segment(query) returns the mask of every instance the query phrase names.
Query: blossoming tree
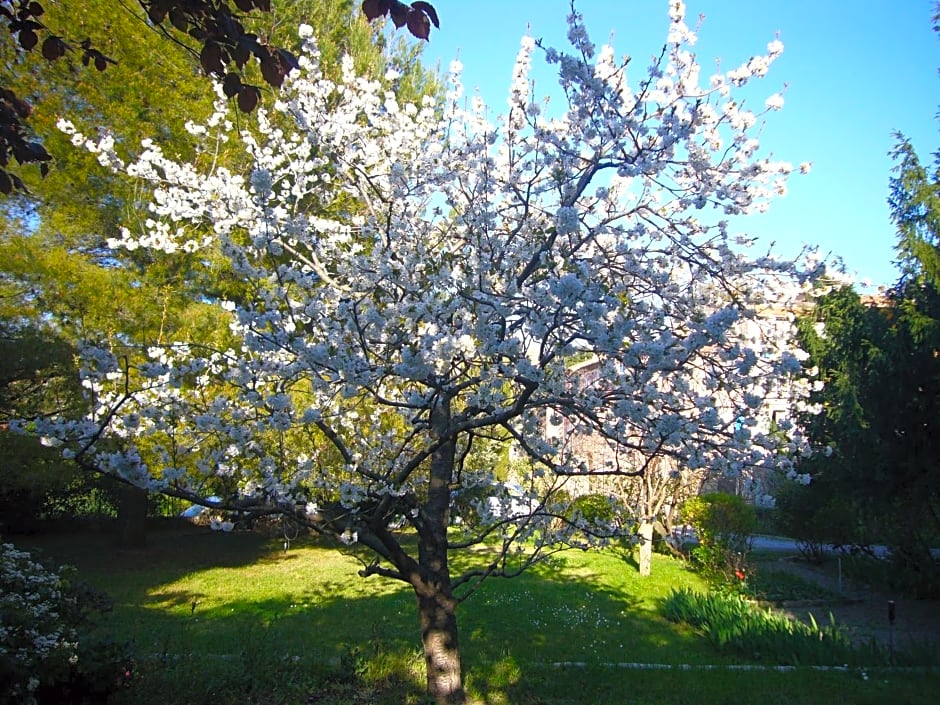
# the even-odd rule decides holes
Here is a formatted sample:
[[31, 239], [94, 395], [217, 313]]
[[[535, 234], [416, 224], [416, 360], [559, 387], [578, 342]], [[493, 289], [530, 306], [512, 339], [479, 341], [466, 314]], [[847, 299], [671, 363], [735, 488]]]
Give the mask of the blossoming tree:
[[[723, 329], [721, 345], [696, 349], [695, 359], [650, 370], [646, 350], [639, 350], [640, 357], [602, 360], [594, 356], [569, 368], [569, 374], [582, 395], [593, 394], [600, 400], [594, 404], [598, 414], [621, 414], [617, 436], [605, 435], [603, 425], [578, 423], [577, 419], [556, 415], [548, 421], [548, 435], [582, 462], [579, 490], [607, 495], [624, 515], [623, 523], [636, 534], [639, 574], [650, 575], [654, 531], [671, 539], [673, 521], [684, 498], [697, 494], [708, 480], [732, 478], [757, 503], [767, 502], [765, 454], [781, 449], [777, 430], [791, 432], [796, 411], [813, 411], [805, 402], [810, 374], [805, 378], [777, 374], [774, 369], [780, 357], [806, 359], [806, 352], [791, 348], [797, 307], [806, 308], [791, 280], [766, 271], [762, 283], [764, 297], [786, 303], [787, 309], [763, 306], [754, 317], [741, 317], [732, 310], [724, 309], [738, 320]], [[740, 453], [709, 455], [707, 450], [726, 446], [727, 434], [738, 434], [738, 440], [753, 443], [750, 458]], [[619, 397], [624, 388], [647, 390], [632, 399], [630, 413], [623, 416], [623, 403], [606, 404], [603, 399]], [[779, 457], [774, 468], [806, 483], [810, 478]], [[730, 356], [736, 359], [738, 376], [730, 382], [728, 364], [714, 364], [714, 359]], [[688, 323], [672, 320], [672, 335], [693, 333]], [[789, 445], [789, 451], [807, 451], [797, 445]], [[727, 295], [718, 291], [716, 301], [727, 300]]]
[[[514, 574], [574, 535], [551, 499], [566, 477], [585, 472], [578, 458], [543, 433], [549, 414], [628, 446], [636, 441], [635, 425], [648, 423], [659, 450], [680, 460], [729, 472], [744, 466], [787, 466], [799, 439], [770, 440], [760, 428], [728, 422], [717, 398], [739, 393], [744, 414], [775, 381], [800, 369], [793, 349], [749, 344], [728, 332], [769, 300], [790, 296], [797, 267], [771, 257], [750, 258], [744, 241], [735, 243], [723, 218], [762, 209], [783, 186], [792, 166], [758, 156], [757, 116], [731, 95], [736, 88], [765, 73], [782, 45], [702, 84], [682, 3], [672, 1], [668, 39], [661, 54], [635, 84], [628, 80], [629, 59], [618, 61], [609, 46], [595, 51], [577, 14], [569, 18], [572, 53], [544, 50], [547, 61], [557, 66], [568, 109], [546, 116], [530, 95], [528, 72], [536, 42], [523, 40], [506, 115], [492, 122], [484, 107], [462, 98], [457, 66], [444, 104], [405, 105], [347, 68], [340, 84], [323, 79], [311, 41], [273, 109], [290, 118], [294, 129], [283, 130], [262, 110], [259, 136], [240, 134], [253, 166], [247, 178], [220, 168], [203, 172], [165, 156], [153, 142], [129, 165], [114, 152], [114, 138], [87, 140], [64, 122], [74, 141], [97, 152], [103, 164], [157, 184], [145, 230], [126, 233], [116, 247], [195, 251], [217, 246], [244, 280], [238, 302], [219, 302], [231, 311], [231, 346], [177, 345], [149, 348], [146, 356], [89, 346], [84, 353], [84, 383], [94, 402], [82, 423], [40, 423], [40, 432], [85, 466], [145, 487], [201, 502], [220, 481], [230, 490], [225, 507], [291, 515], [315, 530], [372, 551], [360, 574], [405, 581], [416, 593], [430, 695], [440, 702], [463, 702], [456, 608], [486, 577]], [[456, 497], [464, 490], [492, 485], [494, 471], [464, 462], [477, 445], [508, 444], [531, 464], [524, 503], [479, 506], [482, 521], [451, 526]], [[570, 383], [568, 366], [584, 353], [594, 355], [616, 384], [581, 388]], [[670, 395], [669, 384], [693, 367], [707, 369], [717, 388]], [[490, 547], [466, 573], [452, 574], [451, 553], [484, 542]], [[190, 131], [210, 147], [226, 124], [223, 101], [218, 115]], [[780, 107], [774, 95], [763, 110]]]

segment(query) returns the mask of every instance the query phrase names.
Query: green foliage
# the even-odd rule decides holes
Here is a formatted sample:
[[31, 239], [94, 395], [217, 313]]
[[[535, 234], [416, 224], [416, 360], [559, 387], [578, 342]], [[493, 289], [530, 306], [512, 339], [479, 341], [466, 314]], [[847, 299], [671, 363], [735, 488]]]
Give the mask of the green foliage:
[[845, 546], [862, 546], [875, 542], [889, 544], [897, 567], [918, 595], [938, 594], [940, 578], [929, 549], [940, 530], [940, 448], [935, 441], [940, 417], [940, 366], [937, 361], [940, 337], [933, 322], [940, 321], [940, 296], [930, 284], [917, 280], [902, 284], [878, 305], [866, 306], [856, 292], [846, 286], [821, 296], [813, 313], [798, 321], [801, 342], [810, 355], [805, 365], [818, 367], [823, 386], [810, 399], [822, 412], [801, 419], [808, 435], [818, 447], [828, 447], [831, 452], [819, 453], [801, 462], [801, 470], [814, 478], [808, 487], [784, 491], [779, 507], [795, 537], [807, 543], [832, 543]]
[[[776, 506], [771, 507], [761, 506], [755, 506], [756, 518], [756, 526], [755, 533], [767, 535], [777, 535], [783, 531], [779, 525], [780, 513], [776, 510]], [[776, 500], [778, 491], [777, 483], [774, 483], [773, 496]]]
[[61, 703], [101, 703], [108, 695], [129, 682], [133, 675], [133, 663], [125, 648], [112, 641], [86, 638], [83, 633], [91, 614], [106, 606], [103, 596], [72, 582], [72, 574], [68, 569], [50, 570], [35, 560], [28, 552], [20, 551], [10, 544], [0, 544], [0, 682], [0, 704], [57, 705]]
[[778, 525], [781, 533], [796, 540], [802, 553], [807, 559], [818, 563], [825, 559], [826, 545], [848, 548], [870, 544], [876, 538], [867, 533], [866, 526], [861, 522], [851, 499], [844, 494], [829, 486], [831, 474], [822, 469], [820, 475], [809, 485], [792, 482], [786, 482], [777, 489], [775, 497], [778, 514]]
[[733, 653], [761, 662], [782, 665], [887, 665], [890, 661], [889, 655], [873, 647], [865, 649], [854, 646], [848, 637], [839, 630], [831, 618], [829, 625], [820, 627], [811, 616], [809, 625], [790, 619], [769, 609], [759, 608], [741, 595], [725, 593], [701, 594], [687, 588], [681, 588], [672, 592], [663, 604], [663, 614], [669, 621], [688, 624], [701, 632], [719, 651]]
[[7, 533], [29, 533], [39, 529], [43, 520], [73, 518], [100, 518], [114, 516], [117, 506], [114, 482], [108, 478], [92, 476], [62, 458], [54, 449], [37, 446], [34, 439], [6, 431], [0, 433], [0, 454], [13, 446], [15, 455], [9, 457], [0, 467], [0, 528]]
[[709, 493], [690, 498], [683, 503], [681, 511], [683, 519], [695, 529], [699, 544], [692, 550], [692, 557], [697, 566], [707, 577], [715, 582], [733, 584], [744, 579], [746, 572], [746, 555], [749, 550], [750, 537], [755, 531], [757, 520], [755, 509], [738, 496], [724, 493]]
[[569, 512], [569, 519], [576, 520], [580, 518], [591, 525], [607, 526], [614, 523], [622, 513], [616, 498], [600, 493], [579, 495], [571, 502]]
[[722, 546], [732, 550], [746, 550], [748, 541], [756, 526], [756, 514], [753, 506], [746, 503], [740, 496], [717, 492], [700, 495], [686, 500], [682, 509], [684, 519], [695, 528], [700, 542]]
[[41, 446], [37, 439], [11, 432], [7, 424], [15, 418], [29, 418], [45, 414], [60, 412], [67, 413], [82, 406], [78, 375], [74, 362], [75, 348], [46, 327], [34, 326], [3, 325], [0, 320], [0, 459], [0, 514], [5, 531], [28, 530], [35, 521], [46, 513], [53, 502], [59, 504], [83, 489], [86, 481], [74, 464], [64, 460], [57, 449]]

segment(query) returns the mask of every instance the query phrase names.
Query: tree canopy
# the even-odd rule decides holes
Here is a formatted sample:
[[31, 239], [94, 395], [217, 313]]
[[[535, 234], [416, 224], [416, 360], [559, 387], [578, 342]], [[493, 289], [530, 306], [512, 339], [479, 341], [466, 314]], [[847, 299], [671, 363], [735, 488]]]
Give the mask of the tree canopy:
[[[133, 153], [149, 137], [170, 155], [241, 168], [247, 158], [221, 141], [208, 153], [196, 153], [197, 138], [186, 127], [211, 116], [216, 101], [228, 99], [224, 92], [216, 93], [190, 50], [170, 40], [149, 22], [142, 8], [132, 4], [118, 7], [108, 0], [86, 0], [76, 22], [73, 3], [49, 3], [41, 18], [50, 26], [97, 38], [99, 48], [120, 60], [102, 73], [84, 70], [75, 52], [48, 63], [19, 51], [0, 67], [0, 84], [12, 85], [33, 104], [30, 121], [34, 136], [55, 155], [45, 176], [25, 169], [19, 173], [29, 190], [0, 200], [0, 333], [12, 349], [37, 350], [46, 335], [48, 350], [68, 350], [66, 357], [73, 360], [79, 340], [164, 342], [183, 338], [218, 343], [227, 326], [209, 299], [223, 294], [232, 299], [240, 285], [219, 254], [205, 251], [187, 258], [170, 258], [155, 252], [110, 250], [106, 241], [120, 236], [120, 229], [147, 217], [142, 207], [152, 196], [152, 185], [103, 169], [96, 155], [77, 149], [55, 124], [66, 113], [84, 130], [96, 135], [98, 126], [109, 125], [119, 134], [122, 147]], [[407, 45], [356, 15], [352, 0], [305, 0], [301, 2], [275, 2], [245, 25], [275, 44], [296, 50], [298, 39], [288, 28], [309, 17], [318, 20], [315, 35], [327, 74], [339, 78], [343, 55], [349, 55], [357, 72], [385, 82], [410, 99], [439, 90], [437, 77], [419, 64], [420, 46]], [[19, 390], [35, 390], [31, 380], [43, 371], [17, 366], [15, 357], [1, 356], [0, 375]], [[0, 442], [14, 445], [25, 469], [32, 451], [36, 464], [44, 464], [49, 451], [21, 438], [10, 438], [5, 428], [0, 429]], [[9, 465], [0, 474], [0, 488], [18, 492], [24, 484]], [[233, 105], [232, 126], [256, 131], [255, 117], [243, 114]], [[4, 416], [22, 416], [25, 409], [39, 410], [39, 398], [34, 404], [0, 408]], [[250, 63], [241, 70], [246, 82], [261, 81], [258, 67]], [[61, 367], [50, 366], [44, 371], [52, 380], [62, 375]], [[77, 386], [68, 408], [81, 412]], [[274, 102], [277, 91], [264, 89], [263, 102]], [[47, 473], [46, 489], [53, 484], [54, 473]], [[59, 474], [67, 487], [70, 474]]]
[[[262, 89], [257, 82], [279, 88], [288, 72], [298, 68], [295, 53], [279, 45], [274, 32], [265, 31], [263, 16], [275, 14], [287, 4], [263, 0], [138, 0], [135, 6], [106, 4], [109, 18], [120, 15], [137, 17], [142, 24], [193, 56], [205, 74], [221, 81], [226, 96], [234, 99], [241, 112], [250, 113], [261, 101]], [[0, 21], [5, 22], [4, 42], [8, 51], [30, 55], [38, 46], [40, 59], [52, 63], [65, 58], [72, 71], [76, 68], [69, 59], [78, 54], [82, 65], [102, 72], [119, 62], [98, 48], [104, 45], [111, 54], [113, 42], [127, 36], [114, 24], [107, 23], [86, 34], [86, 7], [69, 2], [51, 3], [52, 11], [36, 0], [13, 0], [0, 6]], [[16, 81], [0, 83], [0, 193], [9, 194], [15, 190], [27, 192], [26, 181], [10, 169], [11, 158], [20, 164], [40, 164], [40, 174], [47, 175], [52, 157], [42, 142], [33, 138], [31, 125], [27, 121], [32, 115], [35, 95], [24, 99], [24, 90]], [[440, 26], [437, 14], [432, 4], [421, 1], [408, 5], [397, 0], [366, 0], [361, 8], [369, 21], [389, 15], [397, 27], [406, 26], [413, 36], [428, 40], [431, 25]], [[246, 71], [252, 64], [257, 67], [254, 80], [246, 81]], [[331, 3], [333, 7], [342, 6], [346, 15], [350, 15], [351, 2]], [[329, 24], [329, 18], [318, 17], [318, 24]], [[124, 60], [129, 55], [122, 51], [114, 54]], [[330, 9], [326, 3], [317, 9]]]

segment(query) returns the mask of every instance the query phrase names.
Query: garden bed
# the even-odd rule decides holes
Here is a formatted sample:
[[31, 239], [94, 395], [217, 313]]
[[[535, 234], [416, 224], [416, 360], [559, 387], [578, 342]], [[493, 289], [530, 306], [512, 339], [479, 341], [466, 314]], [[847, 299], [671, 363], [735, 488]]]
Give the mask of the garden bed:
[[[887, 589], [881, 585], [843, 576], [840, 582], [838, 561], [835, 557], [817, 566], [793, 555], [760, 561], [757, 565], [758, 575], [765, 575], [758, 582], [758, 595], [762, 601], [805, 623], [812, 619], [819, 623], [828, 623], [831, 615], [839, 626], [857, 643], [875, 642], [888, 648], [893, 643], [899, 649], [930, 649], [936, 653], [940, 647], [940, 600], [917, 600]], [[889, 622], [888, 601], [894, 601], [894, 625]], [[763, 583], [773, 585], [773, 591], [760, 594], [760, 587]]]

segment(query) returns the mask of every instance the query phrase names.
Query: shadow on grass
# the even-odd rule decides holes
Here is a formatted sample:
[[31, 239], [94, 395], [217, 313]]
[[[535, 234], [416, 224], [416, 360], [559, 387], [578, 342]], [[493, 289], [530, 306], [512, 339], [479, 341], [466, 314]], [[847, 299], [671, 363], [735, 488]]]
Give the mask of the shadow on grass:
[[125, 571], [153, 571], [171, 578], [175, 575], [206, 567], [235, 567], [254, 562], [272, 553], [272, 541], [259, 534], [249, 533], [238, 534], [238, 541], [219, 542], [221, 534], [206, 527], [193, 524], [183, 520], [154, 520], [149, 524], [146, 545], [139, 548], [123, 548], [117, 545], [115, 522], [95, 522], [95, 529], [70, 528], [65, 531], [53, 522], [52, 529], [26, 535], [9, 537], [10, 541], [20, 547], [74, 566], [83, 572], [100, 573], [110, 569]]

